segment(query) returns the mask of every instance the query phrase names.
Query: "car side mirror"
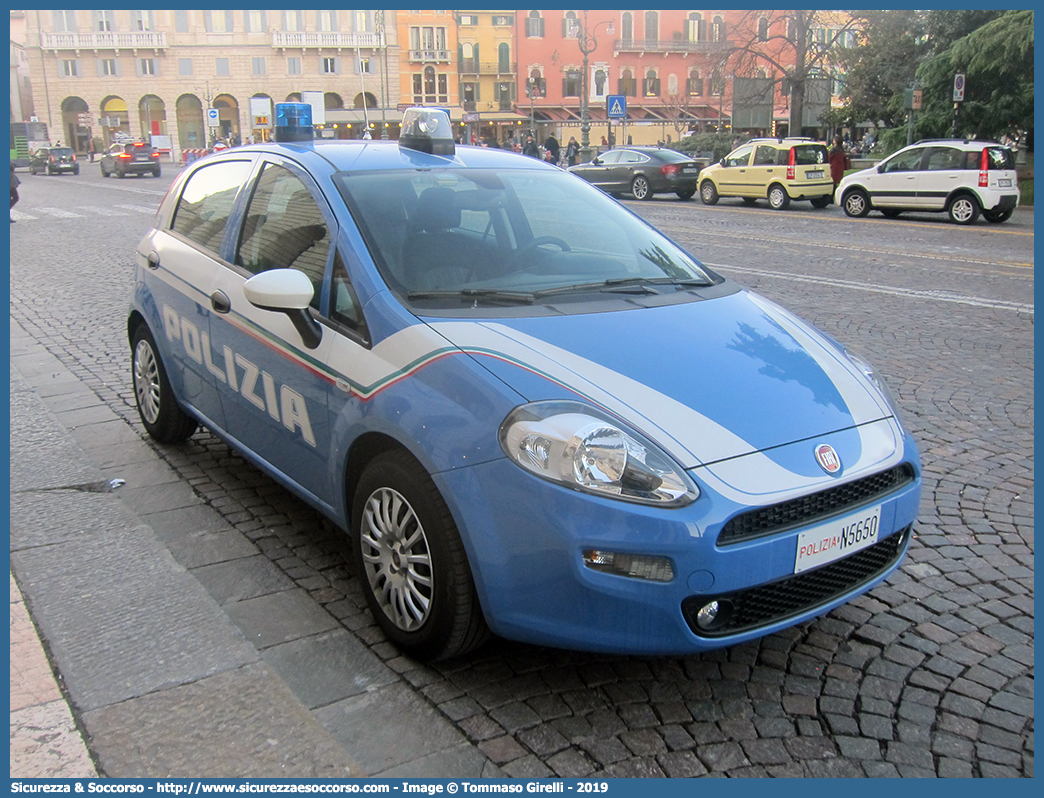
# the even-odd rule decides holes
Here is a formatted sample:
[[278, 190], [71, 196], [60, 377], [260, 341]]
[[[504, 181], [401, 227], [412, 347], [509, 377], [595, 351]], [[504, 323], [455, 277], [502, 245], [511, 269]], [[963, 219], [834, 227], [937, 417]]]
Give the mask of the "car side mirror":
[[728, 158], [724, 157], [719, 161], [719, 165], [724, 166], [722, 167], [726, 166], [726, 161], [727, 159]]
[[592, 160], [591, 164], [596, 166], [602, 164], [602, 162], [600, 158], [596, 157]]
[[315, 349], [321, 341], [322, 329], [309, 312], [309, 307], [314, 295], [314, 288], [310, 279], [301, 271], [294, 269], [272, 269], [253, 276], [244, 283], [243, 290], [248, 301], [259, 309], [285, 313], [300, 335], [306, 348]]
[[878, 173], [882, 173], [882, 174], [886, 171], [885, 168], [885, 164], [882, 163], [877, 165], [876, 170]]

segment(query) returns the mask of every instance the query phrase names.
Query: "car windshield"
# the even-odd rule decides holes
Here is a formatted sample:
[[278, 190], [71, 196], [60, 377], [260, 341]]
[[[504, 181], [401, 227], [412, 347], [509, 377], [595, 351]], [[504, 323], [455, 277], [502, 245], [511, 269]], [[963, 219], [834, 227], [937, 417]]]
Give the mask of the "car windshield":
[[459, 169], [403, 170], [336, 175], [335, 180], [363, 233], [387, 284], [408, 303], [451, 303], [462, 298], [523, 305], [568, 295], [580, 302], [584, 295], [605, 291], [675, 291], [680, 287], [711, 285], [722, 280], [644, 222], [586, 182], [564, 171]]

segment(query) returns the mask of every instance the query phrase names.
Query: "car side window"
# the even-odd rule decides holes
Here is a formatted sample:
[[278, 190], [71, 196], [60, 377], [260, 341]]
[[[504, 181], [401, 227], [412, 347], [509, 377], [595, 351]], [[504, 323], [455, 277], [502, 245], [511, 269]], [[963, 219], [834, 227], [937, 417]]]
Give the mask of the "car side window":
[[311, 306], [318, 308], [330, 247], [330, 234], [325, 220], [314, 198], [304, 183], [286, 167], [270, 163], [265, 166], [246, 211], [235, 259], [235, 264], [255, 274], [275, 268], [293, 268], [304, 272], [311, 280], [315, 289]]
[[620, 158], [621, 151], [612, 150], [598, 156], [600, 163], [603, 165], [617, 164]]
[[753, 146], [746, 146], [735, 151], [725, 158], [724, 166], [728, 167], [747, 166], [750, 156], [753, 150]]
[[332, 278], [332, 295], [330, 311], [331, 320], [346, 326], [365, 340], [368, 338], [360, 304], [353, 288], [339, 251], [335, 251]]
[[900, 172], [915, 171], [921, 169], [921, 163], [924, 152], [924, 148], [920, 148], [905, 153], [901, 153], [895, 156], [890, 160], [886, 162], [885, 172]]
[[930, 150], [928, 156], [926, 169], [930, 171], [953, 170], [960, 169], [963, 158], [963, 153], [955, 148], [945, 147], [937, 147]]
[[764, 145], [759, 145], [756, 149], [753, 165], [776, 165], [776, 148]]
[[239, 189], [248, 178], [251, 168], [251, 161], [227, 161], [206, 166], [199, 169], [190, 176], [183, 189], [176, 208], [171, 229], [215, 254], [219, 254], [227, 222]]

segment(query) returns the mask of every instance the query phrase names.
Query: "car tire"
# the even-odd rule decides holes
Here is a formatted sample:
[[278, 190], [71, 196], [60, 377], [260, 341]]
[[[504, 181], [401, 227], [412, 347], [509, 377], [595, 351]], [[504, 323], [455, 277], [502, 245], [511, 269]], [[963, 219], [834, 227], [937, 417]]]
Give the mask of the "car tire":
[[790, 198], [784, 187], [779, 184], [774, 184], [769, 188], [768, 195], [768, 201], [771, 208], [775, 210], [783, 210], [787, 209], [790, 203]]
[[379, 454], [363, 471], [354, 494], [352, 521], [354, 547], [366, 600], [377, 623], [390, 641], [406, 654], [422, 660], [446, 659], [461, 655], [481, 645], [490, 636], [478, 600], [463, 544], [447, 505], [427, 472], [407, 451], [398, 449]]
[[161, 176], [161, 167], [157, 167], [152, 171], [152, 175], [157, 178]]
[[111, 174], [105, 170], [104, 164], [100, 164], [100, 168], [101, 174], [103, 178], [108, 178]]
[[901, 211], [897, 209], [881, 209], [880, 211], [883, 216], [887, 218], [892, 219], [898, 218], [901, 213]]
[[647, 178], [642, 175], [637, 175], [632, 181], [631, 188], [631, 192], [635, 199], [640, 200], [650, 200], [654, 197]]
[[715, 186], [710, 180], [705, 180], [700, 186], [700, 191], [701, 201], [707, 205], [713, 205], [717, 203], [719, 199], [719, 195]]
[[983, 211], [983, 216], [988, 222], [996, 224], [1004, 222], [1011, 218], [1014, 210], [1007, 210], [1003, 211]]
[[861, 218], [867, 216], [870, 210], [870, 203], [868, 195], [861, 189], [853, 189], [844, 194], [842, 201], [842, 207], [847, 216], [854, 218]]
[[689, 200], [696, 194], [695, 189], [691, 189], [687, 190], [683, 190], [675, 191], [678, 197], [683, 200]]
[[73, 174], [75, 175], [79, 175], [80, 171], [78, 165], [75, 169], [74, 167]]
[[124, 179], [126, 176], [126, 172], [121, 170], [117, 169], [115, 173], [119, 179]]
[[827, 196], [822, 197], [815, 197], [810, 200], [811, 205], [815, 208], [819, 209], [826, 208], [830, 204], [831, 198]]
[[969, 225], [974, 223], [977, 219], [980, 211], [978, 203], [974, 197], [969, 194], [959, 194], [951, 199], [947, 206], [947, 214], [954, 223], [961, 225]]
[[150, 437], [161, 443], [176, 443], [186, 440], [194, 433], [198, 425], [196, 420], [186, 414], [178, 405], [152, 335], [147, 326], [141, 323], [132, 335], [132, 378], [136, 402], [140, 418]]

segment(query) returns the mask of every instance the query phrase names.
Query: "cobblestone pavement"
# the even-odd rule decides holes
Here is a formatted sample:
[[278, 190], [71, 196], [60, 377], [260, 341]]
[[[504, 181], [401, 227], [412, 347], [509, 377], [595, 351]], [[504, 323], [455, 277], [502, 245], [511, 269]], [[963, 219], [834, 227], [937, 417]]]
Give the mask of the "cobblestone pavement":
[[[1033, 215], [1020, 209], [1008, 224], [957, 228], [938, 216], [848, 220], [835, 207], [818, 212], [797, 203], [786, 213], [722, 202], [713, 208], [672, 200], [630, 204], [710, 264], [804, 317], [872, 360], [886, 376], [922, 449], [925, 491], [915, 540], [903, 567], [881, 587], [813, 622], [752, 643], [698, 656], [643, 658], [552, 650], [498, 640], [464, 660], [430, 667], [400, 656], [374, 626], [336, 530], [205, 431], [182, 447], [156, 449], [187, 483], [285, 575], [377, 654], [413, 696], [421, 696], [508, 776], [851, 776], [1032, 777], [1034, 773], [1033, 656]], [[114, 182], [83, 174], [78, 178], [25, 178], [11, 243], [11, 316], [143, 436], [129, 383], [125, 317], [132, 282], [131, 254], [170, 178]], [[699, 342], [678, 342], [680, 358]], [[124, 212], [120, 219], [92, 209]]]

